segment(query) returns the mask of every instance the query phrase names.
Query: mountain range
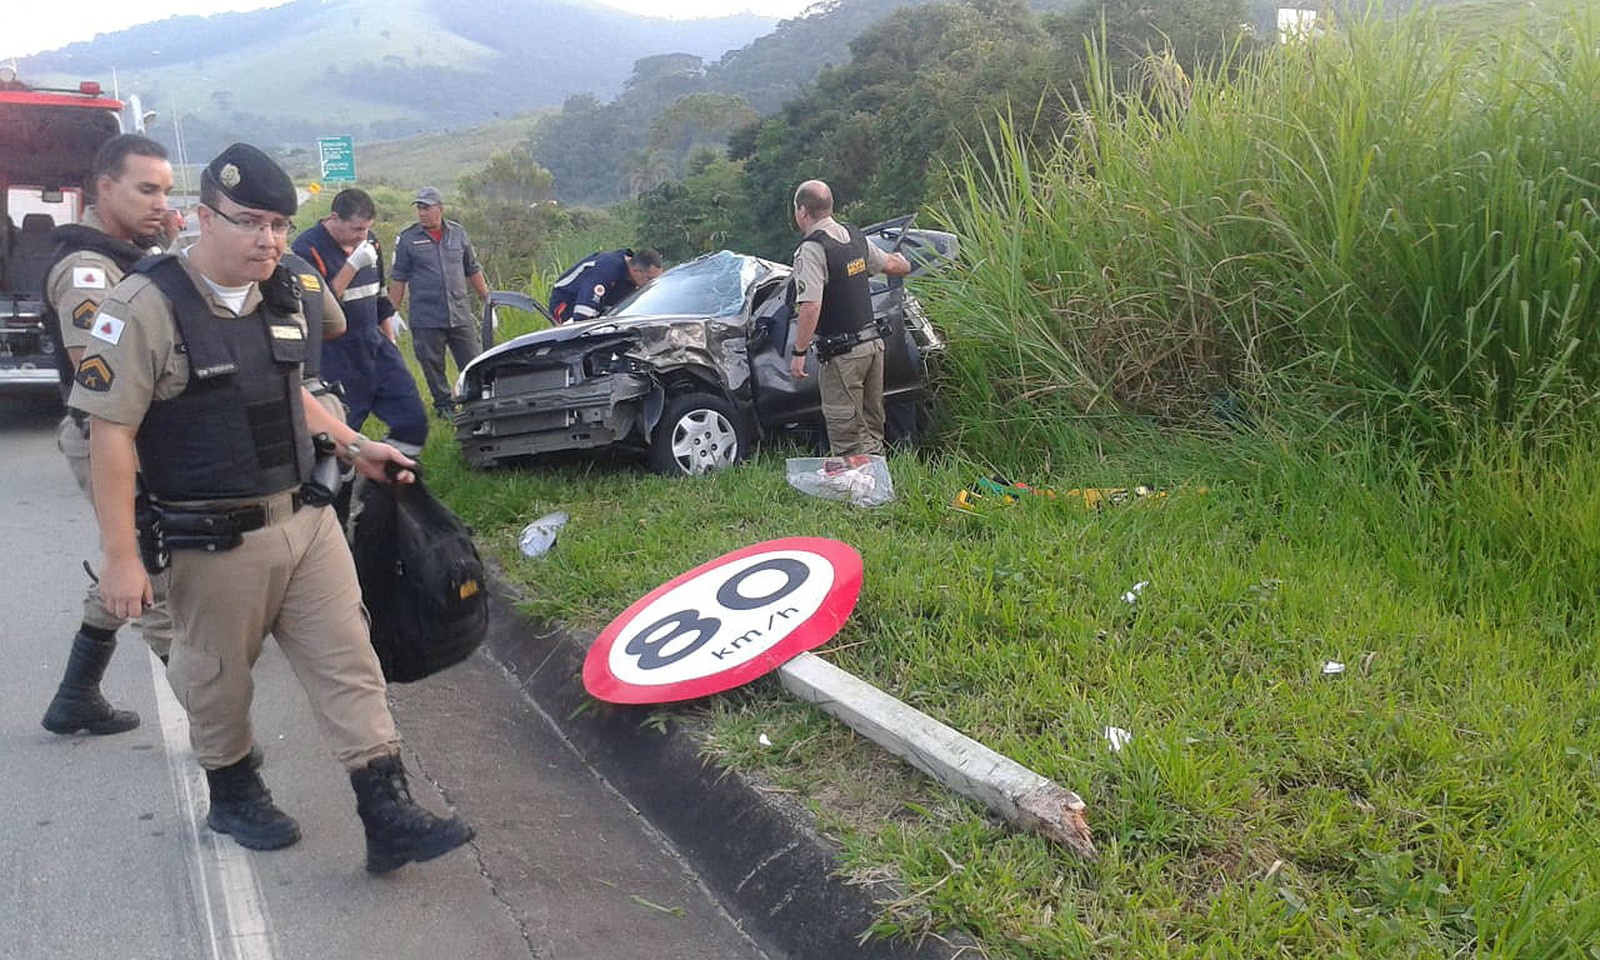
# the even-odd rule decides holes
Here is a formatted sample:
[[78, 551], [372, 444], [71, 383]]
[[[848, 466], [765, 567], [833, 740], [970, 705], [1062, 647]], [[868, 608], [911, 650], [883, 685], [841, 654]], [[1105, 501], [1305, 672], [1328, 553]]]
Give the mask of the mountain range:
[[173, 17], [17, 60], [21, 77], [36, 85], [73, 85], [88, 78], [140, 96], [144, 109], [158, 112], [151, 133], [169, 142], [180, 128], [189, 156], [205, 156], [243, 135], [265, 145], [311, 144], [319, 137], [347, 133], [360, 141], [386, 140], [451, 129], [561, 105], [570, 96], [587, 93], [606, 100], [621, 89], [637, 60], [664, 53], [688, 53], [711, 61], [772, 31], [778, 20], [749, 14], [690, 21], [642, 17], [605, 7], [550, 0], [295, 0], [285, 5], [257, 11]]

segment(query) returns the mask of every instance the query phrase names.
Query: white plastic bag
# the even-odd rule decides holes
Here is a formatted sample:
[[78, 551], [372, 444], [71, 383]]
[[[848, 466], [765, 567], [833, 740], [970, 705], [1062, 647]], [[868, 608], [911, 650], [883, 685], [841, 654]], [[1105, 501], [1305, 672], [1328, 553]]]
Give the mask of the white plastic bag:
[[556, 511], [540, 518], [525, 527], [519, 539], [519, 546], [524, 555], [530, 557], [540, 556], [554, 546], [560, 531], [570, 518], [565, 511]]
[[786, 479], [791, 486], [804, 493], [826, 499], [846, 501], [858, 507], [872, 507], [893, 501], [895, 497], [891, 478], [884, 457], [876, 455], [857, 455], [846, 457], [808, 458], [791, 458], [786, 461]]

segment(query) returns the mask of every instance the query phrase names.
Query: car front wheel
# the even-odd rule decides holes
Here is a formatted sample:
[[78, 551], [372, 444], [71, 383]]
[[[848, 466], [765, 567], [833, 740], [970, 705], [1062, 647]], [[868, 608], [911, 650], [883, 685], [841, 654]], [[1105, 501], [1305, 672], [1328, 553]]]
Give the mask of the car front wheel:
[[650, 447], [650, 465], [656, 472], [671, 475], [696, 475], [726, 468], [744, 460], [750, 440], [743, 420], [727, 400], [710, 394], [696, 393], [676, 397], [669, 401], [657, 426]]

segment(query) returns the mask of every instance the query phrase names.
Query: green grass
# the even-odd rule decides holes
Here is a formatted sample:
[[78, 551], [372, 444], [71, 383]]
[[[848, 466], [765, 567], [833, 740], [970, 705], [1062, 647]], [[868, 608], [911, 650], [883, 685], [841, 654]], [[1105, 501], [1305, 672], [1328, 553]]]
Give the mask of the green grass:
[[[1401, 465], [1271, 446], [1178, 444], [1164, 469], [1130, 458], [1084, 460], [1029, 479], [1058, 493], [967, 515], [948, 502], [984, 468], [957, 460], [894, 459], [898, 502], [870, 512], [804, 497], [785, 486], [779, 449], [732, 473], [696, 481], [653, 478], [624, 461], [475, 474], [442, 438], [427, 452], [433, 480], [530, 596], [527, 613], [594, 630], [672, 575], [738, 546], [786, 535], [835, 536], [862, 552], [867, 574], [858, 610], [824, 655], [913, 705], [1084, 795], [1102, 859], [1079, 865], [1043, 840], [1014, 832], [897, 766], [771, 684], [670, 712], [698, 727], [711, 754], [813, 799], [825, 829], [840, 839], [853, 875], [894, 875], [913, 896], [882, 918], [881, 933], [968, 930], [995, 956], [1449, 956], [1574, 956], [1600, 932], [1593, 849], [1600, 803], [1600, 703], [1590, 596], [1561, 581], [1561, 559], [1589, 555], [1600, 513], [1600, 447], [1590, 444], [1537, 469], [1519, 460], [1474, 464], [1450, 488]], [[573, 517], [552, 554], [529, 561], [514, 546], [523, 524], [555, 508]], [[1067, 488], [1143, 483], [1167, 489], [1168, 497], [1090, 511]], [[1515, 549], [1510, 516], [1546, 544], [1536, 557]], [[1132, 730], [1133, 744], [1113, 754], [1101, 735], [1107, 725]], [[1150, 582], [1134, 605], [1121, 597], [1137, 581]], [[1323, 675], [1326, 660], [1346, 663], [1344, 675]]]
[[[651, 477], [630, 460], [571, 458], [524, 471], [470, 472], [442, 430], [429, 441], [429, 476], [528, 595], [527, 613], [594, 631], [658, 584], [721, 553], [770, 538], [817, 534], [855, 545], [867, 569], [859, 607], [823, 656], [1084, 796], [1101, 857], [1083, 864], [909, 771], [769, 681], [659, 714], [689, 724], [710, 756], [804, 798], [841, 849], [851, 882], [896, 881], [873, 932], [882, 936], [971, 935], [992, 958], [1160, 957], [1600, 958], [1600, 432], [1593, 429], [1595, 275], [1595, 31], [1587, 14], [1467, 39], [1424, 22], [1368, 23], [1216, 78], [1179, 82], [1161, 68], [1143, 101], [1091, 90], [1081, 131], [1055, 154], [1028, 155], [996, 133], [993, 173], [972, 172], [936, 214], [962, 234], [966, 266], [922, 294], [952, 342], [941, 394], [948, 431], [922, 455], [892, 458], [898, 501], [869, 512], [803, 496], [784, 484], [781, 446], [726, 474], [686, 481]], [[1057, 493], [956, 511], [953, 496], [995, 471]], [[515, 548], [522, 525], [556, 508], [572, 517], [551, 554], [527, 560]], [[1139, 485], [1167, 495], [1091, 510], [1069, 490]], [[1126, 749], [1110, 751], [1101, 731], [1112, 725], [1134, 733]]]
[[[960, 378], [989, 387], [966, 395], [960, 418], [1023, 449], [1055, 444], [1033, 429], [1056, 413], [1101, 416], [1130, 411], [1186, 427], [1214, 422], [1220, 413], [1281, 423], [1366, 418], [1391, 438], [1452, 450], [1483, 428], [1506, 428], [1537, 442], [1592, 418], [1600, 352], [1585, 330], [1600, 306], [1593, 239], [1599, 232], [1600, 155], [1584, 117], [1600, 97], [1595, 5], [1584, 3], [1558, 19], [1507, 14], [1500, 34], [1463, 38], [1450, 16], [1357, 20], [1316, 41], [1285, 46], [1189, 79], [1168, 60], [1123, 82], [1090, 47], [1096, 85], [1085, 94], [1077, 125], [1054, 152], [1028, 154], [1002, 125], [938, 213], [962, 238], [970, 270], [952, 276], [934, 312], [958, 317]], [[1015, 417], [1018, 405], [1044, 407], [1038, 420]]]

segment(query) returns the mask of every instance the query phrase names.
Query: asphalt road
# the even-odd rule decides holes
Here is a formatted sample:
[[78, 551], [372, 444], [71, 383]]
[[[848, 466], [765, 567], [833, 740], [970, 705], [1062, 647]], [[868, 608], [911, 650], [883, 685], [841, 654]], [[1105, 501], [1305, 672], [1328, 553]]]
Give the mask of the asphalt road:
[[765, 957], [648, 824], [586, 766], [492, 661], [479, 657], [424, 682], [390, 689], [417, 801], [438, 811], [451, 804], [478, 828], [474, 843], [439, 860], [375, 879], [362, 870], [363, 836], [346, 776], [332, 758], [287, 664], [270, 643], [256, 670], [255, 724], [267, 758], [263, 774], [279, 805], [300, 820], [304, 839], [287, 850], [256, 854], [205, 828], [205, 783], [188, 749], [186, 721], [134, 628], [126, 628], [102, 688], [117, 705], [137, 710], [145, 721], [136, 731], [104, 738], [52, 736], [39, 726], [81, 614], [85, 558], [99, 563], [95, 523], [53, 442], [59, 407], [50, 395], [0, 392], [0, 577], [0, 648], [6, 663], [0, 674], [0, 957], [4, 960], [141, 960], [318, 958], [558, 958], [562, 960], [728, 960]]

